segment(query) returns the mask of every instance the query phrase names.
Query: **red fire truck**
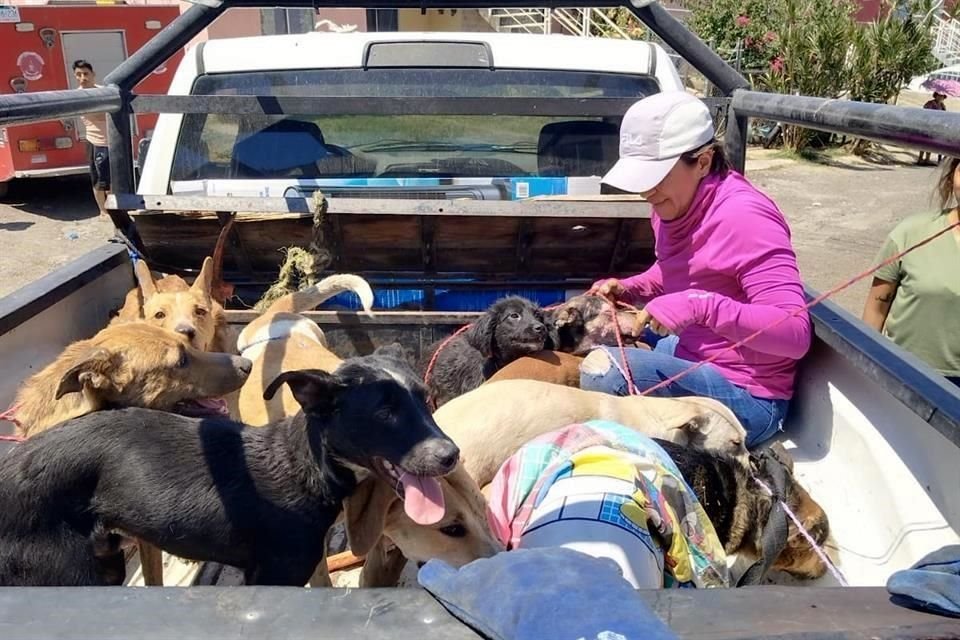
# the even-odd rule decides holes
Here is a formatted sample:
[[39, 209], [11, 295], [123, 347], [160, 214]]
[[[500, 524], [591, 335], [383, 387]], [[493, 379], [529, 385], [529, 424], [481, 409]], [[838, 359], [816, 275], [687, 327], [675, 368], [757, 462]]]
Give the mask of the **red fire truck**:
[[[101, 0], [82, 3], [76, 1], [24, 6], [0, 0], [0, 40], [4, 53], [0, 58], [0, 93], [31, 92], [77, 88], [71, 66], [75, 59], [87, 59], [94, 67], [98, 82], [130, 55], [179, 15], [178, 5], [135, 5]], [[0, 196], [4, 195], [11, 179], [78, 174], [87, 172], [87, 158], [82, 125], [78, 117], [0, 128]], [[137, 90], [146, 93], [166, 93], [182, 54], [176, 56], [141, 82]], [[134, 134], [136, 142], [149, 133], [157, 120], [155, 114], [140, 114], [135, 117]]]

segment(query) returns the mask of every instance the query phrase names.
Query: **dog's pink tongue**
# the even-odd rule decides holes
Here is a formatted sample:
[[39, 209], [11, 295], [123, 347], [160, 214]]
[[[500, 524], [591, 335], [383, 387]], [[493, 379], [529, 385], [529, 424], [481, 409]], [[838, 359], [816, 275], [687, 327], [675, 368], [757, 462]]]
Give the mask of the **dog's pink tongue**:
[[195, 401], [195, 404], [202, 408], [221, 415], [229, 415], [229, 410], [226, 401], [221, 398], [202, 398]]
[[436, 478], [412, 475], [404, 472], [400, 478], [404, 488], [404, 508], [407, 515], [416, 523], [422, 525], [432, 525], [442, 520], [445, 512], [444, 498], [440, 484]]

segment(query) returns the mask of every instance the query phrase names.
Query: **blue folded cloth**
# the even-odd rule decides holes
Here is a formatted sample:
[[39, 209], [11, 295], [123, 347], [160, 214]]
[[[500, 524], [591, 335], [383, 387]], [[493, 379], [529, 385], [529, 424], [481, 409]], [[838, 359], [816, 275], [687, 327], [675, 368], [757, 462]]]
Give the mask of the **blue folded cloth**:
[[909, 569], [898, 571], [891, 575], [887, 583], [887, 589], [894, 597], [894, 601], [905, 606], [939, 614], [960, 618], [960, 545], [949, 545], [925, 556]]
[[458, 570], [439, 560], [430, 560], [418, 572], [418, 582], [457, 618], [492, 640], [542, 640], [546, 638], [562, 638], [592, 640], [676, 640], [676, 636], [652, 611], [623, 577], [614, 561], [594, 557], [566, 548], [519, 549], [472, 562]]

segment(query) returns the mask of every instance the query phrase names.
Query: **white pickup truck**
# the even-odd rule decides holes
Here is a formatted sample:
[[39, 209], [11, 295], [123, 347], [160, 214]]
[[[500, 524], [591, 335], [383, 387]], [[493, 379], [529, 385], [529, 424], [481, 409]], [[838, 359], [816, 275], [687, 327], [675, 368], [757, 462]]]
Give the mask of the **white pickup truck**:
[[[223, 109], [160, 116], [138, 186], [138, 207], [117, 201], [132, 214], [147, 261], [156, 268], [191, 275], [209, 252], [226, 218], [236, 214], [224, 273], [242, 300], [253, 301], [275, 277], [283, 246], [321, 245], [329, 270], [363, 274], [374, 286], [380, 311], [374, 318], [325, 310], [312, 314], [344, 357], [398, 340], [414, 353], [469, 321], [494, 297], [515, 292], [549, 304], [580, 290], [597, 274], [641, 272], [654, 258], [646, 204], [602, 201], [598, 178], [617, 156], [619, 114], [625, 103], [657, 91], [683, 88], [665, 50], [649, 43], [565, 37], [466, 33], [314, 34], [209, 41], [186, 52], [169, 94], [217, 96]], [[960, 541], [960, 393], [939, 375], [828, 301], [811, 308], [817, 339], [800, 372], [799, 390], [783, 436], [801, 480], [829, 515], [832, 533], [829, 551], [852, 586], [881, 587], [892, 572], [907, 567], [931, 550]], [[127, 252], [122, 245], [108, 245], [0, 300], [0, 407], [8, 404], [21, 380], [50, 361], [66, 344], [100, 330], [134, 282]], [[847, 606], [857, 611], [859, 628], [872, 628], [864, 603], [880, 597], [876, 590], [819, 590], [837, 583], [829, 574], [802, 591], [764, 585], [738, 600], [737, 616], [757, 616], [750, 607], [821, 607], [825, 619], [811, 609], [803, 631], [828, 632]], [[705, 607], [710, 594], [649, 596], [661, 612], [688, 597]], [[311, 114], [309, 97], [336, 96], [345, 103], [332, 110], [322, 104]], [[228, 310], [229, 323], [237, 330], [252, 318], [252, 311]], [[497, 106], [527, 99], [524, 115], [499, 113]], [[436, 113], [423, 96], [462, 110], [457, 116]], [[281, 197], [300, 203], [300, 211], [280, 210], [270, 204]], [[470, 113], [466, 99], [485, 100], [487, 112]], [[246, 107], [241, 96], [259, 96], [260, 112]], [[317, 190], [329, 199], [326, 206], [309, 206]], [[771, 576], [774, 583], [789, 584], [785, 576]]]

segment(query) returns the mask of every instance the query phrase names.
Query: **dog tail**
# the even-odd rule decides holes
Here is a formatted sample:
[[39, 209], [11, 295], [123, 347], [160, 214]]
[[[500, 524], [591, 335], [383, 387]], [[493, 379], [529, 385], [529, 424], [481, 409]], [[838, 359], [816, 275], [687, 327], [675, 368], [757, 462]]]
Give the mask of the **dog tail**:
[[374, 300], [374, 295], [370, 286], [362, 277], [351, 274], [339, 274], [327, 277], [311, 287], [285, 295], [277, 300], [267, 309], [266, 313], [286, 312], [291, 313], [301, 313], [314, 309], [325, 301], [342, 292], [351, 291], [357, 294], [360, 299], [363, 311], [372, 316], [372, 308]]

